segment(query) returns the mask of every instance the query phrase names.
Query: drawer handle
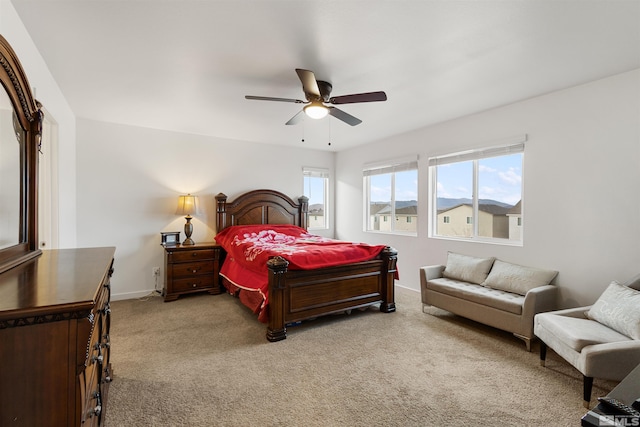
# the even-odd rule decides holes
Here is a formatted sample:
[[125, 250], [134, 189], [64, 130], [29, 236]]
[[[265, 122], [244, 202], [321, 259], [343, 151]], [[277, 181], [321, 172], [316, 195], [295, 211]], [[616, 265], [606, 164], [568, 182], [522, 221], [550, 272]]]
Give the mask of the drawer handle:
[[112, 377], [111, 379], [110, 371], [109, 367], [108, 367], [104, 369], [105, 377], [102, 381], [102, 383], [108, 383], [112, 382]]
[[198, 254], [195, 252], [193, 252], [192, 255], [192, 257], [196, 257]]
[[88, 416], [91, 417], [96, 416], [100, 416], [102, 410], [101, 403], [101, 398], [100, 393], [97, 391], [92, 394], [92, 398], [96, 399], [96, 406], [92, 409], [88, 411]]
[[193, 283], [192, 285], [194, 289], [195, 288], [197, 287], [197, 283]]
[[101, 412], [101, 405], [96, 405], [94, 409], [90, 410], [88, 414], [90, 416], [88, 417], [99, 416]]
[[196, 274], [194, 273], [197, 273], [198, 270], [197, 269], [193, 269], [192, 272], [192, 273]]

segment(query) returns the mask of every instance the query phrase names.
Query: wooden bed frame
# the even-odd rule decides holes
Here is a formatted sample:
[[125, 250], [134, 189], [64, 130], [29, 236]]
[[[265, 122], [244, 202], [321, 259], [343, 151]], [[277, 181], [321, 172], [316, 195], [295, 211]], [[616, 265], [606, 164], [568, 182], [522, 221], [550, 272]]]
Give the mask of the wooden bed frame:
[[[394, 289], [394, 280], [396, 273], [397, 251], [390, 247], [386, 247], [377, 259], [333, 267], [311, 270], [287, 270], [288, 263], [283, 257], [276, 257], [268, 261], [269, 287], [269, 318], [266, 336], [269, 341], [275, 342], [286, 338], [286, 325], [292, 323], [329, 314], [380, 304], [380, 311], [387, 313], [395, 312]], [[307, 229], [308, 219], [308, 198], [301, 196], [296, 203], [288, 196], [273, 190], [254, 190], [239, 196], [233, 202], [227, 202], [227, 196], [222, 193], [216, 195], [217, 233], [231, 225], [265, 224], [292, 224]]]

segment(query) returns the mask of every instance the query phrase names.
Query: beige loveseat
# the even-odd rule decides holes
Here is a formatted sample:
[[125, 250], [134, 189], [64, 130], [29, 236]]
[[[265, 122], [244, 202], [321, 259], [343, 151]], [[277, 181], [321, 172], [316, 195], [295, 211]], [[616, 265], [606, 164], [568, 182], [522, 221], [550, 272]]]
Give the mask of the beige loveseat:
[[524, 340], [528, 351], [531, 351], [531, 341], [534, 337], [533, 324], [535, 314], [556, 309], [556, 287], [551, 283], [557, 275], [557, 271], [539, 269], [510, 263], [492, 258], [478, 258], [449, 252], [446, 264], [420, 267], [421, 293], [424, 312], [427, 306], [435, 306], [453, 313], [512, 333], [517, 337]]

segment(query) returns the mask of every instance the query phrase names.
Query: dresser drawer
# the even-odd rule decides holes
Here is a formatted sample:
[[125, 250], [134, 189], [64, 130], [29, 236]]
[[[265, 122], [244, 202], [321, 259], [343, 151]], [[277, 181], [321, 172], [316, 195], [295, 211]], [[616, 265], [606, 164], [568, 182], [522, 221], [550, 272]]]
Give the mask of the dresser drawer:
[[201, 260], [213, 260], [216, 254], [216, 250], [212, 249], [205, 249], [201, 250], [179, 251], [172, 252], [168, 254], [168, 263], [174, 263], [185, 262]]
[[173, 292], [181, 292], [193, 290], [199, 290], [205, 288], [212, 288], [214, 285], [214, 278], [212, 274], [208, 276], [196, 276], [188, 278], [181, 279], [177, 279], [173, 281]]
[[203, 262], [182, 263], [174, 264], [170, 265], [172, 277], [175, 279], [200, 275], [209, 275], [213, 276], [214, 270], [214, 263], [211, 261], [201, 261]]

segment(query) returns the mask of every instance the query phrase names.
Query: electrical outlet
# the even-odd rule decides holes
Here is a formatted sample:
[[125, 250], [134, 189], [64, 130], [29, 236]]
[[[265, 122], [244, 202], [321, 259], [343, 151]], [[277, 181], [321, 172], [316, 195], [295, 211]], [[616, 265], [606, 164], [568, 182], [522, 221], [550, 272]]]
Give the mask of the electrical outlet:
[[155, 277], [156, 277], [160, 275], [160, 267], [153, 267], [152, 270], [152, 276]]

